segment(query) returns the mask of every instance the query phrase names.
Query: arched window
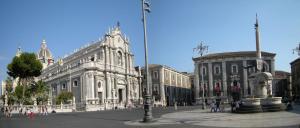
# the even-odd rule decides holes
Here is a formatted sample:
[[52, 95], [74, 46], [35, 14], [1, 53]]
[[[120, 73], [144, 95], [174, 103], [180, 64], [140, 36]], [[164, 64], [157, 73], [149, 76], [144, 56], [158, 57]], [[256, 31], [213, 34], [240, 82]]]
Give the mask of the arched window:
[[101, 88], [102, 86], [101, 82], [99, 80], [98, 84], [98, 88]]
[[216, 65], [215, 67], [214, 65], [214, 74], [219, 75], [220, 75], [220, 71], [221, 73], [220, 69], [220, 65]]
[[73, 87], [78, 87], [78, 82], [79, 81], [75, 80], [73, 82]]
[[119, 50], [118, 52], [117, 57], [117, 64], [121, 66], [123, 65], [122, 60], [122, 54]]
[[[203, 76], [206, 76], [207, 72], [206, 67], [204, 65], [202, 68], [202, 72]], [[201, 74], [200, 73], [200, 75], [201, 75]]]

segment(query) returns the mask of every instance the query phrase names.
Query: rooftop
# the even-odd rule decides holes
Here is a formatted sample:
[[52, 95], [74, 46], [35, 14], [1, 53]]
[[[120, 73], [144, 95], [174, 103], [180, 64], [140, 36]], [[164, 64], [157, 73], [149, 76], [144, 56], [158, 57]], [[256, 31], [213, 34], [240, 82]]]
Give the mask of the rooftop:
[[[237, 52], [230, 52], [216, 53], [208, 54], [201, 57], [197, 57], [193, 58], [194, 62], [195, 60], [204, 59], [220, 59], [225, 58], [240, 57], [256, 57], [256, 51], [239, 51]], [[262, 56], [264, 56], [275, 57], [276, 55], [275, 53], [265, 52], [262, 51]]]

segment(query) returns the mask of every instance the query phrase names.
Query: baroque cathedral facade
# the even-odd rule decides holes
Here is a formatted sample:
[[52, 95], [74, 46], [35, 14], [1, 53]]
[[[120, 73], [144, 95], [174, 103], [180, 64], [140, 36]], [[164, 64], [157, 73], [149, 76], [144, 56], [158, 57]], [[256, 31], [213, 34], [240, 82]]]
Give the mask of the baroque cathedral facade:
[[119, 24], [117, 26], [109, 30], [109, 32], [105, 34], [103, 38], [79, 49], [77, 49], [71, 54], [54, 62], [52, 55], [46, 45], [46, 41], [43, 41], [41, 48], [38, 54], [38, 58], [43, 64], [42, 74], [40, 77], [50, 88], [50, 104], [55, 104], [57, 95], [64, 91], [72, 92], [74, 96], [72, 100], [75, 100], [76, 105], [83, 104], [87, 107], [90, 105], [103, 105], [112, 107], [123, 107], [127, 105], [134, 105], [142, 103], [141, 76], [139, 69], [134, 67], [134, 56], [130, 49], [129, 39], [121, 33]]

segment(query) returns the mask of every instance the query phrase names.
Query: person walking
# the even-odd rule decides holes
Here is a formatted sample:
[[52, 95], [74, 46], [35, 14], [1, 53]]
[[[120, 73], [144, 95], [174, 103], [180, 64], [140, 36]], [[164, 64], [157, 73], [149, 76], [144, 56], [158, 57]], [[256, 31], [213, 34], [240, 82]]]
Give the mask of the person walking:
[[44, 115], [44, 110], [45, 112], [44, 107], [45, 106], [40, 106], [42, 107], [42, 111], [40, 115]]
[[220, 104], [221, 100], [222, 99], [218, 98], [216, 100], [216, 112], [220, 111]]
[[44, 107], [44, 115], [48, 115], [48, 112], [46, 104]]
[[4, 113], [6, 118], [8, 118], [8, 110], [9, 112], [8, 107], [5, 107], [5, 109]]
[[216, 108], [216, 106], [214, 102], [214, 101], [210, 104], [211, 110], [209, 111], [213, 112], [217, 111], [216, 110], [215, 106]]
[[9, 106], [9, 118], [13, 117], [12, 116], [12, 110], [13, 110], [12, 106]]

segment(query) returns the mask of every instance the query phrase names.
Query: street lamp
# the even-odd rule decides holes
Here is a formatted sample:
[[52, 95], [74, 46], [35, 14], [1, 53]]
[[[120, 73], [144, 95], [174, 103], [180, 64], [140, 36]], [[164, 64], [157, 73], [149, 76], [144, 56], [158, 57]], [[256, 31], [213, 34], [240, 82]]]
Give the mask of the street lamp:
[[294, 49], [293, 50], [293, 55], [294, 53], [294, 52], [298, 52], [298, 56], [300, 57], [300, 43], [299, 41], [299, 46]]
[[150, 94], [149, 76], [148, 65], [148, 55], [147, 42], [146, 25], [146, 19], [145, 12], [146, 10], [149, 14], [150, 12], [150, 5], [148, 1], [142, 0], [142, 11], [143, 17], [142, 22], [143, 20], [144, 36], [144, 40], [145, 58], [145, 67], [146, 85], [146, 93], [144, 97], [144, 111], [145, 111], [144, 115], [143, 122], [148, 122], [152, 121], [153, 116], [152, 118], [151, 98], [152, 98]]
[[[202, 109], [206, 109], [204, 94], [205, 92], [204, 82], [203, 69], [203, 60], [201, 63], [201, 70], [200, 68], [201, 75], [201, 79], [202, 95]], [[201, 41], [200, 44], [201, 45], [199, 45], [195, 48], [193, 49], [199, 52], [197, 53], [200, 54], [201, 58], [206, 51], [206, 54], [208, 50], [208, 46], [203, 44], [203, 41]]]

